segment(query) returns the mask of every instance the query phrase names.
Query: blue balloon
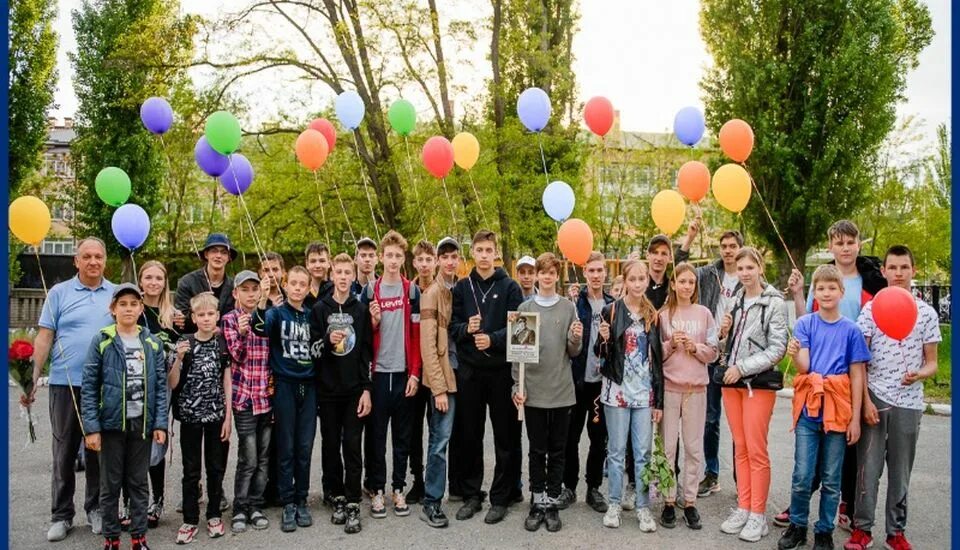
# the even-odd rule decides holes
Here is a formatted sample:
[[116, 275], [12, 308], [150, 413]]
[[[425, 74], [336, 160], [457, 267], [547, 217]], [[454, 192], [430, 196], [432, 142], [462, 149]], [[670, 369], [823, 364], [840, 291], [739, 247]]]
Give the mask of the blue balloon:
[[337, 96], [335, 103], [335, 112], [340, 123], [345, 127], [351, 130], [358, 128], [365, 114], [365, 107], [360, 96], [356, 91], [351, 90], [344, 92]]
[[169, 130], [173, 123], [173, 112], [171, 107], [165, 99], [160, 97], [151, 97], [144, 102], [141, 106], [140, 112], [141, 120], [145, 127], [152, 133], [161, 135]]
[[551, 104], [548, 95], [540, 88], [532, 87], [523, 91], [520, 95], [517, 102], [517, 112], [520, 119], [524, 126], [529, 130], [533, 132], [539, 132], [543, 130], [547, 124], [549, 120], [551, 112]]
[[195, 145], [194, 154], [195, 160], [198, 166], [207, 174], [213, 177], [217, 177], [223, 174], [227, 169], [229, 165], [229, 158], [213, 149], [209, 144], [205, 136], [201, 136]]
[[241, 154], [235, 153], [229, 156], [229, 165], [225, 172], [219, 177], [219, 181], [226, 191], [235, 196], [239, 196], [248, 190], [252, 183], [254, 176], [253, 168], [249, 160]]
[[146, 212], [139, 205], [131, 204], [126, 204], [117, 208], [112, 217], [111, 227], [115, 237], [120, 244], [131, 251], [140, 247], [146, 240], [150, 231], [150, 220]]
[[575, 205], [575, 197], [574, 192], [570, 186], [566, 183], [561, 181], [554, 181], [547, 186], [544, 191], [542, 197], [543, 205], [548, 215], [557, 222], [562, 222], [571, 216]]
[[705, 130], [704, 116], [697, 107], [690, 106], [682, 108], [675, 116], [674, 123], [674, 132], [680, 142], [688, 146], [692, 146], [699, 142], [702, 137]]

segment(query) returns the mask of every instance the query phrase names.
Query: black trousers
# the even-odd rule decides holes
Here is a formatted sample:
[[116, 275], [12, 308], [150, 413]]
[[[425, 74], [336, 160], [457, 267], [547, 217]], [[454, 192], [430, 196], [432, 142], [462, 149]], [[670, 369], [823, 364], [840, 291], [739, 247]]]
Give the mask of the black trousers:
[[[454, 414], [453, 425], [448, 446], [448, 471], [447, 475], [449, 484], [449, 495], [464, 496], [463, 477], [463, 457], [462, 442], [464, 430], [463, 414]], [[458, 390], [463, 387], [464, 382], [459, 369], [455, 369], [454, 374]]]
[[428, 421], [430, 413], [429, 401], [433, 398], [431, 390], [422, 384], [414, 397], [410, 398], [410, 432], [409, 461], [410, 471], [415, 483], [423, 483], [424, 473], [424, 425]]
[[[589, 442], [589, 447], [585, 469], [585, 480], [588, 488], [597, 488], [603, 483], [603, 468], [606, 457], [606, 428], [602, 405], [596, 401], [600, 394], [602, 382], [584, 383], [575, 385], [577, 403], [571, 408], [570, 423], [566, 445], [564, 465], [563, 484], [572, 491], [576, 491], [580, 472], [580, 457], [579, 446], [585, 423]], [[599, 414], [599, 422], [593, 421]]]
[[[51, 521], [73, 520], [75, 514], [74, 497], [76, 485], [75, 460], [84, 437], [77, 411], [80, 403], [80, 386], [73, 387], [62, 385], [51, 385], [49, 389], [49, 410], [52, 440], [51, 513]], [[84, 509], [87, 512], [98, 509], [100, 498], [100, 471], [98, 453], [85, 448], [85, 486]]]
[[551, 498], [558, 498], [561, 492], [564, 471], [565, 451], [571, 414], [571, 407], [541, 408], [526, 406], [524, 410], [529, 447], [529, 476], [531, 492], [535, 494], [544, 493]]
[[841, 474], [841, 501], [846, 505], [846, 515], [852, 520], [855, 510], [857, 477], [858, 473], [858, 466], [857, 445], [846, 446]]
[[402, 491], [405, 485], [410, 439], [410, 399], [404, 396], [407, 379], [406, 373], [375, 373], [373, 379], [371, 423], [372, 427], [370, 439], [371, 454], [368, 460], [368, 488], [377, 491], [385, 489], [387, 468], [386, 463], [386, 442], [389, 425], [392, 445], [392, 489]]
[[322, 466], [324, 478], [328, 484], [327, 488], [330, 496], [337, 497], [345, 496], [348, 503], [357, 503], [361, 502], [362, 446], [363, 420], [357, 416], [360, 394], [352, 398], [344, 400], [318, 402], [322, 448]]
[[206, 510], [206, 519], [221, 518], [220, 505], [222, 494], [222, 484], [224, 473], [225, 455], [228, 450], [219, 437], [223, 422], [215, 422], [199, 424], [180, 422], [180, 440], [182, 455], [183, 474], [182, 483], [183, 505], [183, 523], [194, 525], [199, 524], [199, 484], [202, 468], [206, 469], [206, 484], [208, 492], [208, 500]]
[[458, 428], [462, 430], [461, 451], [463, 495], [465, 499], [473, 498], [480, 499], [484, 473], [483, 448], [487, 409], [492, 423], [495, 451], [495, 462], [494, 476], [490, 489], [490, 501], [492, 505], [508, 506], [512, 495], [516, 492], [520, 475], [522, 456], [517, 451], [520, 447], [521, 424], [517, 419], [517, 411], [511, 397], [513, 382], [510, 366], [473, 368], [461, 363], [463, 385], [458, 387], [457, 419], [463, 419]]
[[[103, 474], [100, 478], [100, 500], [99, 505], [102, 512], [103, 532], [104, 537], [118, 537], [122, 533], [118, 513], [121, 488], [125, 490], [130, 502], [129, 507], [129, 516], [131, 520], [130, 532], [134, 535], [144, 534], [147, 530], [147, 512], [149, 493], [147, 481], [150, 457], [152, 432], [148, 432], [145, 439], [143, 432], [143, 417], [127, 419], [126, 431], [113, 430], [101, 432], [101, 451], [99, 455], [99, 469]], [[88, 460], [87, 467], [91, 465]]]

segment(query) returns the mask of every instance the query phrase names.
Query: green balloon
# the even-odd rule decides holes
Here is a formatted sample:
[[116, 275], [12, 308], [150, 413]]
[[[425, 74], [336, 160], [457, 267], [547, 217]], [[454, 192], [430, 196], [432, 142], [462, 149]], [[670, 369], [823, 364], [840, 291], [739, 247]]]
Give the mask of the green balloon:
[[126, 203], [130, 196], [131, 192], [131, 181], [129, 177], [122, 169], [115, 167], [106, 167], [99, 172], [95, 180], [95, 188], [99, 197], [108, 205], [118, 207]]
[[228, 112], [224, 111], [217, 111], [209, 116], [205, 125], [205, 135], [210, 146], [218, 152], [224, 155], [230, 155], [238, 149], [241, 141], [241, 127], [235, 116]]
[[408, 100], [400, 99], [392, 104], [388, 112], [388, 118], [392, 128], [402, 136], [407, 136], [415, 129], [416, 121], [416, 112], [414, 106]]

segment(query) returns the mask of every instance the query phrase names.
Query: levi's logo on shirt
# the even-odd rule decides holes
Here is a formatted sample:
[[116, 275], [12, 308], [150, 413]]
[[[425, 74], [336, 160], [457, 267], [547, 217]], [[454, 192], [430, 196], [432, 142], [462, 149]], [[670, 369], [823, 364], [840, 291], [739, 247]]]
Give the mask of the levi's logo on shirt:
[[381, 312], [394, 311], [398, 310], [402, 310], [404, 305], [404, 300], [403, 296], [392, 298], [380, 298], [378, 301], [380, 305]]

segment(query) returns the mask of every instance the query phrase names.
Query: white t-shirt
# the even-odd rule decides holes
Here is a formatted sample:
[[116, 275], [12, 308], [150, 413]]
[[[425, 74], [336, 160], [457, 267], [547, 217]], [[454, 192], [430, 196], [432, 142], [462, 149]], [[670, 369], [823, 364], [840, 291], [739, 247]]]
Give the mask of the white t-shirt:
[[941, 342], [938, 317], [934, 309], [920, 299], [916, 299], [918, 310], [917, 322], [912, 332], [901, 342], [886, 336], [875, 324], [872, 313], [872, 300], [864, 306], [858, 318], [858, 324], [865, 338], [871, 339], [869, 346], [872, 358], [868, 365], [867, 383], [870, 390], [880, 399], [896, 407], [923, 411], [923, 382], [914, 383], [910, 386], [903, 386], [901, 382], [907, 372], [915, 372], [923, 366], [923, 344]]
[[715, 319], [718, 325], [722, 322], [724, 315], [732, 310], [735, 303], [734, 297], [739, 280], [735, 275], [731, 275], [723, 270], [721, 280], [720, 293], [717, 305]]

